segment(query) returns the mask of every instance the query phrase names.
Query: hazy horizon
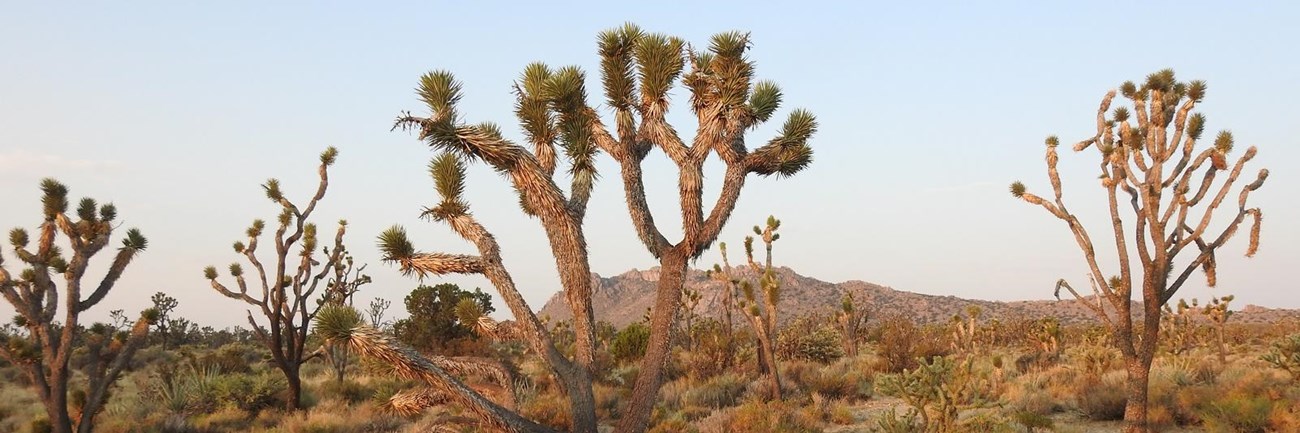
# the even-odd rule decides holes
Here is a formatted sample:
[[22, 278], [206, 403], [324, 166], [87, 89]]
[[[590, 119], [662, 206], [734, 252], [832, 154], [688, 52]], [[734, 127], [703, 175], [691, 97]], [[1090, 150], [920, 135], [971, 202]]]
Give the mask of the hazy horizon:
[[[1235, 295], [1234, 307], [1300, 308], [1292, 273], [1300, 247], [1298, 188], [1300, 62], [1285, 42], [1300, 40], [1300, 5], [1285, 3], [1226, 5], [1202, 2], [1064, 5], [1021, 2], [892, 4], [768, 4], [667, 6], [660, 4], [445, 4], [306, 4], [235, 2], [201, 5], [154, 2], [144, 5], [11, 3], [0, 20], [0, 164], [0, 229], [33, 228], [40, 221], [38, 180], [54, 176], [71, 188], [71, 199], [87, 196], [117, 204], [122, 229], [140, 227], [150, 242], [105, 301], [86, 315], [104, 321], [111, 309], [143, 310], [157, 290], [179, 299], [178, 315], [216, 328], [245, 324], [243, 303], [222, 297], [210, 288], [200, 271], [238, 260], [230, 247], [254, 218], [273, 220], [277, 210], [258, 187], [269, 177], [279, 178], [289, 199], [303, 201], [315, 186], [317, 155], [329, 145], [341, 150], [315, 220], [329, 234], [338, 219], [350, 221], [346, 243], [374, 280], [357, 295], [360, 306], [376, 296], [391, 300], [399, 318], [402, 298], [419, 283], [380, 261], [374, 238], [393, 223], [405, 226], [419, 250], [469, 254], [473, 248], [445, 226], [418, 218], [438, 197], [424, 167], [434, 153], [410, 134], [389, 129], [399, 111], [425, 112], [412, 90], [422, 72], [449, 69], [465, 84], [460, 111], [468, 122], [496, 121], [511, 140], [522, 136], [513, 115], [512, 82], [529, 62], [581, 66], [587, 73], [589, 102], [604, 113], [595, 40], [597, 32], [629, 21], [704, 47], [712, 34], [732, 30], [751, 31], [757, 77], [781, 84], [785, 103], [771, 122], [746, 135], [751, 148], [767, 141], [790, 110], [804, 107], [819, 116], [813, 165], [790, 179], [751, 177], [720, 241], [736, 244], [770, 213], [784, 221], [774, 263], [826, 282], [862, 280], [905, 291], [991, 300], [1050, 299], [1058, 277], [1087, 288], [1084, 261], [1066, 225], [1042, 210], [1010, 197], [1006, 185], [1019, 179], [1040, 195], [1049, 193], [1041, 141], [1054, 133], [1066, 144], [1093, 135], [1096, 107], [1106, 91], [1168, 66], [1183, 80], [1206, 79], [1209, 94], [1197, 109], [1209, 118], [1206, 135], [1230, 128], [1238, 139], [1232, 161], [1252, 144], [1260, 149], [1242, 177], [1268, 167], [1272, 176], [1250, 199], [1265, 215], [1259, 255], [1247, 260], [1245, 228], [1219, 252], [1218, 289], [1209, 289], [1198, 271], [1175, 298]], [[554, 262], [539, 223], [523, 215], [507, 182], [483, 164], [471, 165], [466, 194], [472, 211], [502, 244], [504, 262], [535, 311], [559, 288]], [[616, 164], [604, 154], [585, 227], [593, 271], [606, 277], [658, 265], [637, 239], [627, 214]], [[1088, 227], [1113, 274], [1113, 250], [1093, 151], [1078, 154], [1062, 148], [1061, 165], [1066, 201]], [[675, 170], [657, 149], [644, 168], [651, 209], [671, 241], [679, 234]], [[694, 130], [684, 88], [676, 87], [671, 122], [685, 135]], [[426, 285], [446, 281], [496, 294], [484, 278], [426, 278]], [[706, 206], [711, 206], [722, 173], [715, 157], [706, 184]], [[97, 283], [112, 255], [107, 251], [94, 258], [88, 279]], [[691, 266], [706, 269], [720, 260], [715, 248]], [[16, 264], [7, 242], [2, 253], [11, 272]], [[0, 318], [14, 312], [5, 302]]]

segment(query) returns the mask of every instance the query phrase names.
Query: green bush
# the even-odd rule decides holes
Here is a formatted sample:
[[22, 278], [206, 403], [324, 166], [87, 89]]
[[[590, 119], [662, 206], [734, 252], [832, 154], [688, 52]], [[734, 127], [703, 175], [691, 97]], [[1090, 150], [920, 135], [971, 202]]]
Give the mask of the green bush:
[[1088, 418], [1095, 421], [1106, 421], [1123, 419], [1126, 403], [1125, 387], [1120, 384], [1104, 383], [1108, 381], [1088, 381], [1079, 388], [1076, 401], [1079, 409]]
[[631, 361], [639, 359], [644, 356], [650, 334], [649, 328], [645, 325], [638, 322], [629, 325], [618, 332], [610, 346], [610, 351], [616, 360], [621, 361]]
[[[825, 364], [838, 359], [843, 356], [843, 350], [840, 332], [832, 325], [823, 321], [816, 321], [816, 317], [800, 318], [793, 324], [778, 332], [777, 345], [777, 354], [780, 359], [789, 360], [795, 359], [812, 361]], [[824, 323], [821, 325], [814, 325], [818, 322]]]
[[271, 374], [252, 375], [246, 374], [220, 375], [213, 385], [215, 398], [218, 404], [233, 407], [253, 413], [269, 408], [277, 406], [281, 403], [280, 397], [287, 387], [282, 378]]
[[716, 409], [735, 406], [745, 393], [748, 382], [744, 377], [734, 373], [727, 373], [715, 377], [694, 388], [687, 390], [682, 396], [682, 405], [688, 407], [704, 407]]
[[320, 386], [320, 393], [322, 397], [336, 399], [351, 404], [355, 404], [369, 399], [374, 395], [375, 391], [369, 387], [352, 380], [345, 380], [341, 382], [333, 380], [328, 380]]

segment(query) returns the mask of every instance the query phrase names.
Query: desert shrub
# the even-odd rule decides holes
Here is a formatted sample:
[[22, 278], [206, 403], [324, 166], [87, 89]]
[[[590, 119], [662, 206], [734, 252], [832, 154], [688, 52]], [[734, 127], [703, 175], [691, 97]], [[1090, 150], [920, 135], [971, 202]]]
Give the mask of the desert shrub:
[[370, 399], [376, 390], [352, 380], [337, 381], [333, 380], [328, 380], [320, 385], [319, 390], [321, 397], [336, 399], [351, 404], [358, 403]]
[[832, 321], [828, 321], [816, 316], [804, 316], [777, 332], [776, 352], [779, 360], [805, 360], [823, 363], [828, 363], [843, 356], [843, 348], [841, 334]]
[[600, 384], [594, 384], [593, 391], [595, 400], [597, 416], [602, 419], [614, 419], [620, 416], [618, 410], [621, 406], [620, 402], [621, 392], [618, 388]]
[[649, 338], [649, 328], [645, 325], [639, 322], [630, 324], [626, 327], [618, 332], [610, 346], [610, 352], [617, 361], [631, 361], [639, 359], [644, 355]]
[[195, 417], [191, 425], [197, 429], [203, 431], [247, 431], [251, 427], [252, 417], [249, 413], [237, 408], [231, 407], [226, 407], [211, 414]]
[[695, 344], [692, 350], [684, 354], [684, 363], [688, 375], [697, 379], [706, 379], [726, 372], [738, 362], [737, 355], [738, 342], [728, 338], [720, 323], [715, 320], [706, 318], [697, 323], [691, 331], [694, 335]]
[[865, 371], [857, 367], [856, 363], [846, 359], [827, 366], [788, 370], [787, 377], [809, 393], [814, 393], [833, 399], [863, 400], [870, 399], [874, 393], [874, 388], [870, 371]]
[[[219, 376], [213, 385], [213, 392], [218, 404], [237, 408], [249, 412], [256, 413], [264, 409], [278, 406], [282, 401], [281, 394], [285, 392], [287, 386], [281, 377], [269, 373], [259, 375], [241, 374], [225, 375]], [[304, 392], [303, 401], [314, 403], [314, 396]]]
[[682, 405], [688, 407], [702, 407], [718, 409], [737, 405], [740, 399], [745, 393], [749, 381], [745, 378], [733, 373], [727, 373], [712, 378], [696, 387], [686, 390], [682, 395]]
[[1076, 403], [1080, 411], [1088, 418], [1095, 421], [1122, 420], [1125, 410], [1126, 398], [1123, 372], [1118, 374], [1107, 374], [1099, 380], [1084, 380], [1077, 391]]
[[32, 420], [29, 424], [28, 428], [30, 433], [51, 433], [53, 430], [53, 425], [47, 418], [38, 418]]
[[892, 373], [897, 373], [917, 367], [919, 359], [927, 359], [937, 356], [946, 356], [949, 352], [949, 347], [944, 338], [942, 333], [918, 326], [909, 319], [904, 317], [894, 316], [883, 320], [869, 332], [869, 337], [878, 343], [877, 351], [885, 364], [881, 370]]
[[569, 410], [567, 398], [561, 395], [548, 393], [538, 395], [524, 402], [520, 408], [520, 413], [527, 418], [548, 426], [565, 431], [569, 430], [572, 425], [572, 419]]
[[1272, 402], [1265, 396], [1231, 395], [1213, 402], [1204, 411], [1204, 426], [1208, 432], [1221, 432], [1262, 433], [1268, 430], [1269, 424], [1269, 418], [1273, 408]]
[[855, 423], [857, 420], [852, 411], [846, 402], [842, 400], [835, 400], [829, 407], [827, 411], [827, 416], [830, 422], [840, 425], [846, 425]]
[[820, 432], [819, 424], [816, 420], [810, 419], [802, 413], [791, 402], [775, 401], [766, 402], [758, 400], [749, 400], [735, 409], [729, 423], [730, 431], [737, 432], [768, 433], [807, 433]]
[[1017, 424], [1023, 427], [1027, 432], [1046, 431], [1052, 431], [1055, 427], [1052, 418], [1040, 413], [1022, 410], [1016, 412], [1013, 418]]

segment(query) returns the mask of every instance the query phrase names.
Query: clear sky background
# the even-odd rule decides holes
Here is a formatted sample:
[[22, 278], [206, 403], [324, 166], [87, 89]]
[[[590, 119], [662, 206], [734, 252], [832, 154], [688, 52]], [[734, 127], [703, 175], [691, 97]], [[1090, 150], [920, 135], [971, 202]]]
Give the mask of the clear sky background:
[[[832, 283], [856, 278], [914, 292], [996, 300], [1047, 299], [1060, 276], [1086, 288], [1084, 261], [1065, 225], [1040, 209], [1012, 199], [1005, 188], [1016, 179], [1047, 195], [1042, 137], [1058, 133], [1067, 144], [1092, 134], [1096, 106], [1105, 91], [1164, 67], [1174, 67], [1182, 79], [1207, 79], [1210, 92], [1199, 108], [1209, 119], [1208, 133], [1231, 128], [1241, 149], [1256, 144], [1261, 151], [1247, 173], [1267, 166], [1273, 175], [1251, 201], [1265, 210], [1263, 245], [1257, 257], [1246, 260], [1244, 235], [1220, 252], [1219, 288], [1210, 290], [1197, 278], [1180, 293], [1187, 298], [1234, 293], [1242, 304], [1299, 308], [1294, 272], [1300, 253], [1297, 194], [1300, 78], [1300, 8], [1292, 2], [950, 2], [779, 2], [409, 2], [97, 2], [73, 4], [6, 1], [0, 19], [0, 225], [33, 228], [39, 221], [38, 179], [52, 175], [69, 185], [73, 194], [117, 203], [121, 222], [142, 229], [151, 243], [90, 319], [105, 319], [110, 309], [142, 310], [157, 290], [178, 298], [180, 315], [214, 327], [244, 324], [244, 305], [217, 295], [201, 276], [204, 265], [223, 267], [238, 258], [229, 248], [253, 218], [275, 219], [276, 210], [258, 187], [268, 177], [280, 177], [290, 197], [302, 201], [314, 189], [316, 154], [331, 144], [341, 150], [318, 220], [326, 226], [343, 217], [351, 221], [348, 244], [376, 281], [358, 297], [394, 299], [395, 308], [417, 283], [378, 261], [374, 236], [393, 223], [405, 225], [422, 251], [472, 252], [446, 227], [418, 219], [421, 208], [438, 200], [424, 167], [433, 153], [409, 134], [388, 130], [400, 110], [423, 111], [412, 90], [420, 73], [450, 69], [465, 83], [461, 111], [469, 121], [496, 121], [517, 139], [510, 83], [532, 60], [587, 69], [592, 104], [600, 103], [595, 34], [628, 20], [706, 47], [710, 34], [730, 30], [751, 31], [758, 77], [781, 83], [787, 106], [812, 109], [820, 119], [813, 166], [793, 178], [751, 180], [721, 240], [738, 243], [750, 226], [775, 213], [784, 223], [775, 262]], [[508, 185], [484, 165], [472, 166], [467, 193], [474, 213], [502, 244], [506, 264], [535, 310], [559, 287], [541, 226], [519, 213]], [[612, 161], [604, 157], [586, 228], [593, 271], [607, 276], [657, 264], [635, 238]], [[1108, 232], [1094, 154], [1064, 151], [1061, 164], [1068, 202], [1101, 241]], [[671, 238], [677, 235], [676, 174], [661, 154], [646, 165], [651, 206]], [[684, 105], [671, 117], [682, 131], [693, 131]], [[447, 280], [492, 291], [485, 279], [457, 277]], [[751, 146], [771, 137], [775, 124], [753, 132]], [[716, 194], [720, 170], [714, 163], [705, 193]], [[710, 267], [719, 257], [711, 250], [695, 266]]]

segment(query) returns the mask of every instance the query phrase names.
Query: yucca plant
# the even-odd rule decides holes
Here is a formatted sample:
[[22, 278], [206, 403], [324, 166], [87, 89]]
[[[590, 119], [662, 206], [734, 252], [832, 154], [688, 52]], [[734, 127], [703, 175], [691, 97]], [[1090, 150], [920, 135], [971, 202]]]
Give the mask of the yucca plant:
[[[777, 84], [754, 80], [754, 66], [745, 54], [751, 42], [747, 33], [731, 32], [714, 35], [707, 49], [697, 51], [678, 38], [646, 32], [631, 24], [600, 33], [598, 39], [603, 89], [615, 123], [609, 128], [588, 101], [584, 72], [576, 67], [553, 68], [539, 62], [527, 66], [514, 88], [517, 98], [515, 109], [527, 142], [523, 146], [506, 139], [494, 123], [468, 124], [457, 110], [462, 88], [449, 71], [430, 72], [421, 78], [416, 92], [429, 110], [428, 116], [401, 115], [395, 126], [418, 132], [418, 137], [439, 152], [430, 169], [443, 200], [424, 214], [447, 225], [478, 249], [477, 256], [417, 252], [398, 227], [385, 233], [380, 240], [386, 260], [398, 263], [403, 271], [421, 275], [482, 274], [494, 285], [513, 314], [529, 347], [550, 367], [569, 401], [574, 432], [597, 431], [591, 377], [596, 348], [590, 269], [582, 225], [597, 175], [594, 160], [601, 151], [617, 161], [630, 215], [640, 240], [661, 265], [646, 354], [616, 432], [646, 431], [656, 400], [681, 304], [681, 292], [689, 261], [700, 256], [715, 240], [729, 218], [749, 174], [791, 176], [811, 163], [812, 151], [807, 142], [817, 128], [813, 114], [795, 109], [775, 138], [752, 150], [745, 143], [745, 132], [772, 118], [784, 98]], [[567, 305], [573, 313], [574, 355], [565, 357], [518, 291], [501, 260], [500, 246], [469, 212], [470, 204], [464, 197], [464, 163], [482, 161], [510, 179], [524, 212], [539, 219], [549, 240]], [[651, 216], [645, 196], [643, 161], [657, 147], [678, 167], [683, 236], [678, 242], [669, 242]], [[670, 106], [668, 92], [680, 82], [690, 94], [689, 105], [699, 122], [689, 144], [665, 119]], [[706, 215], [703, 197], [703, 163], [715, 152], [727, 167], [719, 197]], [[491, 425], [507, 425], [512, 430], [547, 430], [541, 424], [521, 419], [516, 413], [488, 406], [474, 408]], [[560, 158], [557, 145], [568, 165], [569, 187], [566, 192], [555, 177]]]
[[[0, 254], [0, 293], [17, 311], [13, 324], [17, 332], [0, 332], [0, 357], [25, 372], [43, 403], [53, 433], [93, 432], [95, 415], [102, 409], [110, 389], [147, 336], [150, 326], [158, 321], [158, 312], [153, 309], [144, 310], [138, 319], [122, 328], [98, 323], [88, 328], [80, 324], [81, 315], [102, 301], [114, 287], [135, 257], [147, 247], [147, 240], [138, 229], [128, 229], [104, 276], [98, 282], [84, 281], [92, 258], [110, 244], [111, 236], [116, 229], [117, 208], [111, 203], [99, 204], [92, 198], [81, 198], [74, 215], [69, 215], [68, 187], [48, 177], [41, 182], [43, 217], [34, 240], [22, 227], [9, 231], [9, 242], [22, 267], [17, 276], [10, 273]], [[90, 362], [84, 371], [87, 377], [86, 388], [69, 389], [69, 360], [73, 352], [84, 350]], [[83, 296], [83, 287], [91, 291]]]
[[[229, 265], [228, 270], [235, 283], [234, 290], [219, 281], [217, 268], [210, 266], [204, 269], [204, 277], [219, 294], [248, 304], [247, 320], [258, 340], [271, 352], [274, 364], [285, 376], [288, 387], [285, 404], [287, 409], [296, 410], [301, 406], [302, 383], [299, 372], [303, 363], [320, 353], [306, 350], [309, 325], [323, 304], [316, 302], [317, 290], [326, 278], [337, 272], [346, 250], [342, 242], [348, 224], [340, 220], [333, 239], [333, 247], [319, 247], [317, 224], [308, 221], [326, 192], [329, 183], [328, 170], [334, 163], [338, 154], [337, 148], [329, 147], [319, 155], [319, 184], [305, 206], [296, 205], [285, 196], [277, 179], [272, 178], [262, 185], [266, 197], [282, 209], [277, 218], [270, 258], [266, 261], [257, 253], [267, 224], [262, 219], [255, 219], [245, 233], [248, 241], [236, 241], [232, 249], [257, 272], [253, 275], [245, 275], [243, 267], [237, 262]], [[264, 325], [254, 318], [254, 311], [264, 319]]]
[[[1247, 219], [1253, 220], [1245, 256], [1253, 256], [1259, 248], [1261, 209], [1246, 205], [1250, 194], [1261, 187], [1270, 173], [1264, 168], [1236, 194], [1236, 204], [1219, 216], [1228, 220], [1211, 234], [1211, 222], [1257, 149], [1251, 146], [1231, 165], [1228, 159], [1236, 144], [1232, 132], [1222, 130], [1208, 146], [1201, 146], [1207, 117], [1191, 111], [1205, 98], [1207, 86], [1204, 81], [1178, 82], [1172, 69], [1165, 69], [1149, 75], [1143, 85], [1127, 82], [1104, 96], [1096, 114], [1096, 134], [1072, 146], [1077, 153], [1092, 147], [1100, 157], [1100, 185], [1106, 193], [1106, 207], [1111, 218], [1107, 232], [1113, 236], [1119, 273], [1108, 278], [1097, 256], [1098, 250], [1088, 230], [1064, 204], [1061, 178], [1057, 169], [1059, 140], [1053, 136], [1045, 141], [1048, 178], [1052, 195], [1046, 198], [1031, 194], [1023, 183], [1014, 182], [1009, 189], [1014, 197], [1037, 206], [1066, 223], [1083, 254], [1093, 295], [1086, 298], [1064, 280], [1057, 281], [1057, 297], [1063, 288], [1105, 323], [1125, 360], [1129, 374], [1125, 420], [1125, 432], [1147, 432], [1147, 394], [1151, 364], [1158, 345], [1162, 309], [1197, 269], [1203, 270], [1209, 286], [1216, 285], [1216, 255]], [[1110, 109], [1117, 92], [1134, 106]], [[1133, 312], [1134, 293], [1140, 295], [1141, 309]], [[1120, 216], [1131, 210], [1130, 222]]]
[[858, 356], [858, 345], [862, 331], [865, 327], [870, 316], [870, 311], [867, 304], [865, 294], [859, 293], [847, 292], [842, 296], [840, 308], [835, 315], [835, 319], [840, 329], [844, 354], [850, 357]]

